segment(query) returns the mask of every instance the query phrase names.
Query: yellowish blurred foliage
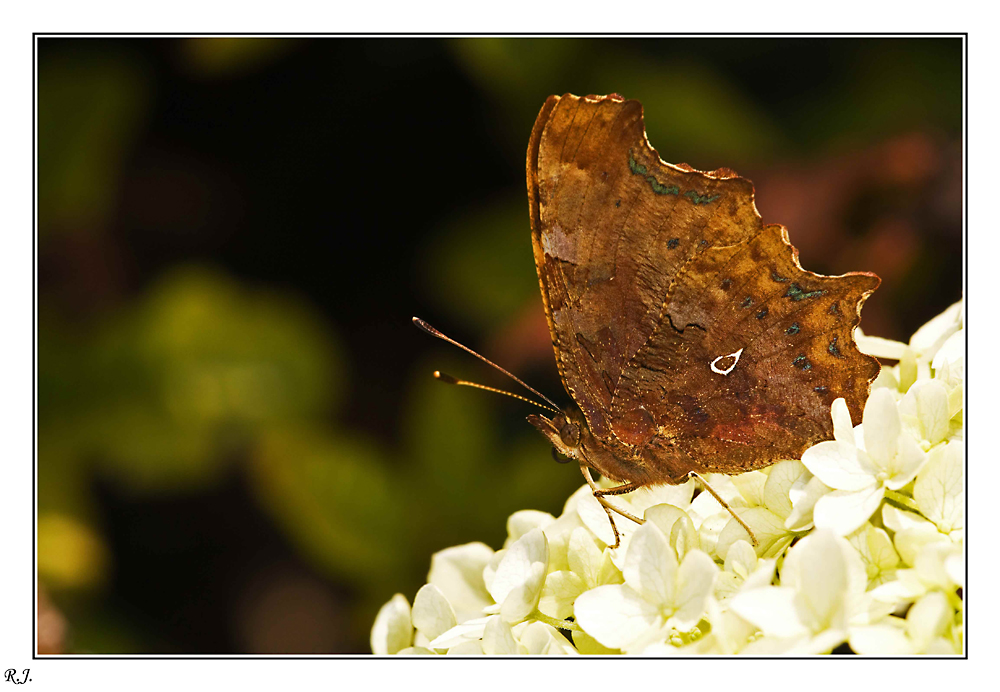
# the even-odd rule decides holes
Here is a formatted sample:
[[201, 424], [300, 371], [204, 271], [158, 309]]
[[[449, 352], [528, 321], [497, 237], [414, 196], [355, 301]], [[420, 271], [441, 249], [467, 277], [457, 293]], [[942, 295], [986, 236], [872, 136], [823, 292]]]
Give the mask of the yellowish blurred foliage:
[[39, 517], [37, 527], [38, 555], [38, 577], [53, 589], [87, 589], [100, 585], [107, 575], [110, 557], [106, 547], [99, 534], [86, 524], [73, 517], [52, 513], [44, 513]]

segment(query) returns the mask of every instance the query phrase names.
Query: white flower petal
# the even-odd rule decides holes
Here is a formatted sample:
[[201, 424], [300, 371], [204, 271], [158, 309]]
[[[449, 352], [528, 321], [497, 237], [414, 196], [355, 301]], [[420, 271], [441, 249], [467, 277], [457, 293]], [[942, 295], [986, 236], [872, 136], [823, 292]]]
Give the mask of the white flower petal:
[[953, 370], [957, 367], [961, 369], [961, 365], [964, 360], [965, 349], [964, 330], [961, 329], [948, 338], [934, 356], [932, 362], [932, 366], [936, 371], [949, 365]]
[[881, 358], [896, 360], [900, 359], [908, 346], [904, 343], [880, 337], [865, 335], [859, 326], [854, 331], [855, 342], [859, 350], [863, 353]]
[[762, 495], [763, 505], [775, 514], [783, 519], [787, 518], [792, 510], [792, 503], [789, 497], [789, 491], [799, 477], [808, 472], [805, 466], [799, 460], [785, 460], [770, 467], [767, 480], [763, 489]]
[[910, 435], [904, 433], [899, 436], [897, 455], [890, 467], [892, 475], [885, 482], [885, 486], [893, 490], [897, 490], [909, 484], [927, 461], [927, 455]]
[[949, 431], [951, 416], [949, 412], [948, 392], [944, 384], [937, 380], [927, 380], [915, 384], [908, 396], [912, 393], [915, 399], [917, 413], [925, 440], [934, 446], [944, 440]]
[[[758, 541], [756, 551], [759, 557], [774, 557], [781, 553], [794, 537], [785, 527], [783, 519], [764, 507], [750, 507], [736, 510], [742, 520], [749, 525]], [[725, 559], [731, 546], [738, 541], [750, 541], [750, 537], [746, 531], [734, 518], [730, 519], [720, 534], [715, 549], [720, 558]]]
[[748, 506], [760, 506], [763, 502], [763, 492], [765, 484], [767, 480], [767, 474], [761, 471], [752, 471], [737, 475], [732, 477], [732, 481], [739, 491], [740, 494]]
[[836, 399], [831, 406], [831, 413], [834, 430], [834, 440], [841, 443], [852, 447], [857, 445], [854, 433], [854, 425], [845, 399], [841, 397]]
[[556, 619], [565, 619], [573, 615], [573, 604], [577, 597], [589, 588], [585, 580], [575, 573], [568, 571], [558, 571], [549, 573], [546, 577], [539, 601], [538, 607], [541, 612]]
[[914, 562], [914, 567], [920, 579], [924, 583], [940, 589], [951, 590], [955, 589], [958, 585], [953, 583], [945, 567], [946, 558], [961, 552], [961, 547], [946, 540], [930, 542], [921, 548]]
[[680, 519], [688, 517], [685, 511], [675, 506], [668, 504], [659, 504], [646, 509], [643, 516], [646, 521], [654, 524], [660, 529], [664, 536], [669, 538], [676, 522]]
[[899, 558], [888, 535], [885, 531], [867, 522], [862, 528], [848, 536], [849, 543], [857, 552], [864, 566], [869, 586], [875, 586], [882, 583], [882, 573], [890, 573], [899, 566]]
[[707, 552], [711, 555], [723, 558], [717, 554], [717, 545], [719, 537], [731, 518], [729, 512], [725, 510], [721, 510], [714, 515], [706, 518], [701, 523], [698, 530], [699, 538], [699, 542], [701, 549]]
[[744, 540], [739, 540], [730, 546], [727, 552], [725, 560], [725, 571], [734, 573], [744, 580], [757, 568], [758, 558], [750, 543]]
[[483, 655], [482, 643], [477, 640], [473, 640], [460, 643], [448, 649], [447, 655]]
[[902, 628], [888, 624], [877, 624], [868, 626], [850, 628], [849, 643], [853, 651], [861, 655], [884, 656], [900, 656], [914, 653], [912, 644]]
[[906, 618], [906, 632], [918, 652], [926, 649], [932, 640], [944, 634], [954, 612], [943, 593], [939, 591], [933, 591], [920, 598], [910, 609]]
[[424, 647], [418, 646], [408, 647], [405, 649], [398, 651], [396, 655], [435, 655], [435, 652], [431, 650]]
[[700, 548], [700, 539], [692, 521], [684, 510], [668, 504], [659, 504], [646, 509], [644, 516], [646, 521], [656, 524], [661, 530], [678, 557], [682, 560], [689, 550]]
[[[573, 531], [579, 528], [585, 528], [576, 510], [577, 492], [570, 499], [567, 503], [572, 508], [558, 517], [555, 521], [546, 525], [543, 529], [549, 548], [549, 571], [570, 569], [567, 556], [570, 538]], [[585, 486], [579, 490], [590, 494], [590, 488]]]
[[658, 628], [664, 623], [658, 607], [642, 598], [637, 592], [625, 585], [606, 585], [591, 590], [578, 597], [575, 607], [576, 622], [589, 634], [604, 646], [616, 649], [626, 648], [645, 634], [649, 630]]
[[831, 531], [817, 530], [797, 543], [787, 554], [782, 574], [782, 586], [789, 585], [796, 589], [809, 613], [811, 622], [806, 623], [814, 633], [837, 625], [838, 611], [842, 608], [848, 584], [847, 567], [842, 549], [837, 537]]
[[509, 547], [514, 542], [519, 539], [533, 529], [538, 528], [542, 529], [555, 522], [555, 517], [548, 513], [536, 510], [522, 510], [514, 513], [508, 518], [507, 525], [508, 537], [504, 545], [505, 548]]
[[771, 586], [740, 592], [730, 600], [730, 609], [741, 617], [752, 623], [769, 635], [777, 637], [790, 637], [807, 634], [808, 630], [802, 622], [796, 605], [797, 595], [795, 589], [788, 587], [776, 587]]
[[837, 490], [821, 497], [815, 505], [813, 516], [816, 527], [829, 529], [842, 536], [852, 533], [865, 523], [877, 509], [884, 496], [884, 489], [879, 486], [873, 486], [857, 491]]
[[692, 550], [685, 557], [678, 570], [678, 589], [674, 603], [676, 610], [667, 623], [681, 631], [688, 631], [698, 623], [705, 611], [707, 599], [711, 593], [715, 576], [719, 571], [714, 561], [705, 553], [699, 550]]
[[860, 490], [874, 484], [874, 468], [868, 463], [866, 454], [859, 454], [857, 448], [835, 441], [825, 441], [812, 446], [802, 454], [802, 462], [812, 474], [829, 487], [839, 490]]
[[580, 654], [591, 655], [610, 655], [622, 653], [617, 649], [606, 647], [601, 644], [589, 634], [582, 632], [573, 632], [573, 641], [577, 650]]
[[581, 527], [573, 531], [570, 537], [567, 555], [569, 569], [583, 580], [589, 588], [608, 582], [601, 580], [605, 578], [604, 571], [610, 560], [605, 552], [598, 547], [593, 535], [588, 529]]
[[883, 524], [890, 530], [896, 533], [910, 529], [923, 529], [932, 531], [936, 528], [923, 517], [918, 514], [900, 509], [889, 504], [883, 506], [881, 514]]
[[765, 636], [757, 639], [745, 647], [740, 653], [749, 656], [772, 656], [795, 655], [795, 651], [811, 640], [811, 636], [806, 632], [793, 637], [787, 637]]
[[536, 528], [530, 531], [508, 548], [500, 562], [489, 588], [490, 593], [496, 603], [502, 604], [513, 590], [522, 586], [530, 579], [537, 578], [535, 564], [542, 564], [543, 576], [548, 560], [548, 549], [546, 539], [541, 529]]
[[895, 606], [909, 602], [926, 593], [927, 589], [920, 581], [915, 569], [900, 569], [895, 573], [896, 579], [885, 583], [875, 588], [870, 592], [872, 599]]
[[955, 442], [942, 445], [930, 451], [927, 463], [919, 473], [913, 491], [913, 497], [924, 516], [934, 522], [940, 530], [946, 533], [964, 526], [963, 450], [964, 446], [960, 443]]
[[412, 611], [412, 618], [413, 626], [425, 637], [429, 640], [433, 640], [457, 624], [457, 620], [452, 607], [440, 590], [434, 584], [426, 584], [416, 594]]
[[863, 418], [864, 442], [866, 451], [874, 463], [883, 468], [895, 458], [900, 434], [902, 429], [896, 402], [888, 390], [880, 389], [872, 392], [865, 407]]
[[518, 645], [511, 631], [511, 626], [499, 617], [491, 617], [487, 623], [483, 632], [482, 643], [483, 653], [487, 655], [514, 655], [519, 654]]
[[[696, 526], [700, 528], [703, 521], [724, 509], [714, 497], [708, 492], [703, 491], [694, 499], [686, 510]], [[708, 474], [704, 477], [717, 493], [727, 502], [732, 504], [736, 498], [741, 497], [739, 492], [731, 477], [721, 474]]]
[[503, 619], [511, 623], [517, 623], [522, 621], [534, 611], [538, 604], [545, 581], [546, 573], [546, 564], [542, 562], [535, 562], [531, 564], [529, 573], [526, 578], [506, 595], [501, 605], [500, 614]]
[[455, 626], [427, 644], [429, 649], [441, 650], [450, 649], [459, 644], [482, 639], [485, 628], [489, 621], [497, 616], [488, 616], [470, 620]]
[[815, 504], [819, 498], [833, 490], [818, 478], [809, 473], [800, 477], [789, 490], [789, 497], [793, 506], [792, 511], [785, 521], [786, 528], [791, 531], [804, 531], [810, 529], [813, 525], [813, 512]]
[[413, 629], [411, 621], [409, 603], [403, 595], [396, 593], [392, 599], [381, 607], [375, 619], [370, 636], [371, 653], [380, 655], [395, 654], [411, 645], [413, 637]]
[[428, 582], [437, 587], [453, 607], [458, 623], [480, 616], [483, 608], [494, 603], [483, 581], [483, 571], [493, 555], [493, 550], [485, 544], [476, 542], [453, 547], [437, 552], [432, 556]]
[[[599, 539], [609, 546], [613, 544], [615, 540], [614, 533], [606, 512], [592, 493], [579, 496], [576, 506], [576, 510], [583, 524]], [[625, 543], [625, 533], [631, 533], [633, 523], [622, 518], [615, 522], [622, 536], [622, 547]], [[620, 498], [611, 498], [612, 503]]]
[[660, 504], [669, 504], [681, 508], [687, 508], [691, 501], [696, 483], [692, 478], [684, 483], [677, 485], [664, 484], [642, 487], [626, 496], [635, 516], [641, 516], [647, 508]]
[[797, 656], [806, 655], [827, 654], [846, 640], [848, 633], [846, 629], [838, 628], [833, 629], [828, 629], [818, 633], [811, 638], [805, 639], [795, 646], [789, 649], [785, 654]]
[[777, 563], [777, 559], [759, 559], [757, 567], [745, 580], [741, 588], [747, 590], [765, 587], [771, 585], [773, 580]]
[[932, 358], [944, 342], [961, 327], [963, 323], [962, 310], [963, 306], [962, 301], [958, 301], [918, 329], [911, 338], [909, 343], [911, 347], [925, 358]]
[[626, 555], [623, 573], [626, 583], [646, 599], [654, 603], [673, 603], [676, 585], [678, 565], [676, 556], [659, 527], [651, 522], [647, 522], [637, 529], [630, 542]]

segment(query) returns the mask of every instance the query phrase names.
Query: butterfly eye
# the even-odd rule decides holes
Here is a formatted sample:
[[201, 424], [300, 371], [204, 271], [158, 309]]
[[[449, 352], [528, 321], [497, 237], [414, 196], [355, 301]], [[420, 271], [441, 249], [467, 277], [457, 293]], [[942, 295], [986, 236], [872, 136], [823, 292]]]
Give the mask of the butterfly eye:
[[561, 464], [565, 464], [571, 461], [571, 458], [562, 454], [554, 447], [552, 447], [552, 454], [553, 458], [556, 462]]
[[560, 428], [560, 439], [569, 447], [577, 447], [580, 443], [580, 426], [574, 423], [568, 423]]

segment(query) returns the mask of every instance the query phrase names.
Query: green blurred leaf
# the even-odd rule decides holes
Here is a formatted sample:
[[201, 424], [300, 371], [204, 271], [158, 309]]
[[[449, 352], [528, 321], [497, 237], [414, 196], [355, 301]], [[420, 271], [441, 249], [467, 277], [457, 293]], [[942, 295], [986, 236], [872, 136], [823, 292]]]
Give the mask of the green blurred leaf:
[[444, 224], [426, 250], [420, 263], [422, 279], [439, 310], [482, 328], [494, 328], [512, 318], [525, 303], [537, 296], [539, 288], [531, 246], [530, 223], [526, 201], [522, 196], [500, 199], [471, 209]]
[[402, 496], [387, 467], [382, 452], [372, 443], [360, 439], [331, 434], [314, 428], [290, 428], [268, 434], [255, 453], [252, 467], [255, 489], [263, 504], [304, 553], [332, 574], [350, 581], [362, 589], [370, 589], [390, 578], [405, 560], [408, 518]]
[[797, 115], [796, 122], [804, 134], [828, 148], [842, 147], [845, 138], [873, 141], [902, 132], [909, 128], [944, 129], [958, 136], [962, 127], [962, 79], [959, 41], [923, 40], [918, 43], [901, 41], [874, 41], [864, 44], [852, 63], [841, 72], [841, 82], [828, 86], [823, 98], [807, 102]]
[[179, 41], [179, 50], [181, 55], [191, 72], [203, 77], [230, 77], [249, 72], [278, 58], [302, 44], [300, 40], [288, 38], [232, 37], [208, 37], [206, 38], [187, 38]]
[[74, 55], [41, 61], [39, 65], [38, 92], [38, 222], [40, 235], [56, 230], [86, 232], [105, 227], [118, 195], [122, 163], [125, 153], [129, 151], [148, 108], [147, 78], [141, 65], [124, 55], [105, 56]]
[[693, 60], [666, 64], [652, 64], [635, 56], [621, 55], [615, 60], [603, 61], [596, 66], [593, 82], [598, 93], [616, 92], [630, 99], [637, 99], [643, 104], [645, 124], [650, 142], [663, 159], [671, 163], [685, 162], [701, 170], [712, 170], [721, 166], [734, 167], [751, 160], [758, 162], [773, 159], [786, 148], [785, 138], [766, 112], [720, 74]]
[[75, 334], [46, 321], [46, 345], [40, 358], [40, 424], [44, 434], [56, 432], [52, 453], [96, 458], [113, 476], [134, 488], [151, 490], [208, 483], [218, 476], [229, 456], [248, 445], [259, 432], [275, 426], [329, 415], [343, 389], [338, 345], [320, 317], [293, 299], [264, 291], [249, 290], [221, 274], [202, 268], [180, 268], [163, 277], [135, 304], [115, 314], [91, 335]]

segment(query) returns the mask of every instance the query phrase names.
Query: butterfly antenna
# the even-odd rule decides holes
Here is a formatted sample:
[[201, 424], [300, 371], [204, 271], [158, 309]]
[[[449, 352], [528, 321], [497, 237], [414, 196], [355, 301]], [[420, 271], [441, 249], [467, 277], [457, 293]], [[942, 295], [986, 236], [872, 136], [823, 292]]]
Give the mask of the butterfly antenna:
[[539, 406], [560, 414], [559, 407], [547, 397], [525, 383], [513, 374], [469, 348], [444, 334], [423, 320], [413, 316], [412, 321], [418, 328], [463, 350], [472, 355], [506, 375], [532, 393], [549, 404], [551, 406], [546, 406], [525, 397], [501, 390], [458, 379], [437, 371], [433, 374], [436, 378], [444, 382], [465, 386], [470, 386], [488, 391], [504, 394]]
[[528, 398], [511, 392], [464, 380], [459, 379], [445, 373], [436, 370], [433, 374], [436, 379], [449, 384], [471, 387], [491, 392], [505, 395], [540, 407], [558, 414], [560, 412], [557, 408], [550, 407]]

